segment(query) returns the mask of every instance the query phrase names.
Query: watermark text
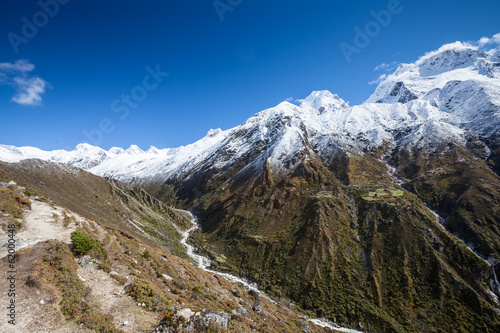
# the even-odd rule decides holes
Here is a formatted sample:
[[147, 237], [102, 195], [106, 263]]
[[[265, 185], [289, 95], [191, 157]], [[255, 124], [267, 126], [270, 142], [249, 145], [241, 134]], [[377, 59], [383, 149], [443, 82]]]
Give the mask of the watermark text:
[[71, 0], [39, 0], [38, 5], [42, 9], [34, 13], [35, 14], [30, 19], [25, 16], [21, 17], [22, 25], [20, 33], [8, 32], [7, 37], [16, 55], [19, 51], [19, 46], [22, 44], [28, 44], [30, 40], [36, 37], [40, 29], [44, 27], [49, 23], [50, 19], [55, 17], [59, 13], [60, 5], [68, 4]]
[[8, 238], [7, 244], [8, 252], [8, 260], [7, 283], [8, 287], [7, 292], [8, 299], [7, 310], [8, 323], [14, 325], [16, 324], [16, 273], [17, 275], [16, 266], [16, 253], [15, 224], [8, 224], [8, 230], [7, 234]]
[[[140, 102], [144, 101], [147, 97], [149, 92], [155, 90], [170, 74], [166, 72], [162, 72], [159, 63], [154, 69], [150, 66], [145, 67], [147, 74], [142, 78], [142, 83], [132, 88], [128, 94], [121, 94], [120, 98], [115, 99], [111, 104], [111, 112], [118, 114], [118, 118], [123, 121], [129, 116], [131, 109], [137, 108]], [[98, 146], [101, 144], [105, 134], [111, 134], [116, 128], [113, 122], [110, 118], [102, 118], [96, 128], [89, 130], [83, 130], [82, 133], [92, 145]]]
[[354, 27], [355, 36], [354, 36], [352, 44], [344, 42], [340, 43], [339, 46], [348, 64], [351, 63], [353, 54], [360, 54], [362, 50], [368, 46], [374, 38], [375, 38], [381, 33], [382, 29], [387, 27], [391, 23], [393, 16], [401, 14], [404, 8], [400, 0], [389, 0], [386, 8], [379, 11], [371, 10], [370, 14], [374, 20], [367, 22], [363, 29], [357, 26]]

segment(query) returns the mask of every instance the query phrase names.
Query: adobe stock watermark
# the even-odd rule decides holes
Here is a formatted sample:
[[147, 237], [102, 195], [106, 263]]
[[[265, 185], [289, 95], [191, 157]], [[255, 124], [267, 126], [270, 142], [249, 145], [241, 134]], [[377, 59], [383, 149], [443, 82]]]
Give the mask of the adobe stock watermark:
[[[354, 27], [355, 35], [353, 41], [354, 45], [344, 42], [340, 43], [339, 46], [348, 64], [351, 63], [353, 54], [360, 54], [362, 50], [368, 46], [374, 38], [375, 38], [381, 33], [382, 29], [387, 27], [391, 23], [393, 16], [401, 14], [404, 8], [400, 0], [390, 0], [387, 4], [387, 8], [377, 12], [373, 10], [370, 13], [374, 20], [367, 22], [363, 30], [357, 26]], [[411, 1], [413, 0], [406, 0]]]
[[225, 19], [224, 15], [228, 12], [232, 12], [234, 11], [236, 7], [240, 6], [242, 4], [243, 0], [214, 0], [213, 3], [214, 8], [221, 22], [223, 22]]
[[[111, 104], [111, 112], [118, 114], [118, 119], [122, 121], [126, 119], [129, 115], [131, 110], [137, 108], [140, 102], [143, 102], [147, 97], [149, 92], [154, 90], [171, 74], [160, 71], [160, 65], [158, 64], [154, 70], [151, 66], [147, 66], [145, 69], [147, 73], [144, 77], [141, 84], [136, 86], [131, 89], [129, 94], [121, 94], [120, 98], [115, 99]], [[117, 128], [111, 118], [102, 118], [96, 128], [89, 130], [82, 130], [82, 133], [92, 145], [98, 146], [102, 143], [105, 134], [110, 134]]]
[[7, 233], [8, 239], [7, 243], [8, 253], [8, 267], [6, 280], [8, 285], [7, 294], [9, 298], [8, 303], [6, 307], [7, 311], [8, 323], [12, 325], [16, 325], [16, 276], [17, 272], [16, 267], [16, 262], [17, 256], [16, 251], [15, 224], [9, 224]]
[[21, 28], [21, 33], [20, 35], [13, 32], [8, 32], [7, 37], [16, 54], [19, 52], [19, 46], [22, 44], [28, 44], [30, 40], [36, 37], [40, 29], [44, 27], [49, 23], [50, 19], [55, 17], [60, 12], [60, 5], [67, 5], [71, 0], [40, 0], [37, 2], [41, 10], [35, 12], [30, 21], [25, 15], [21, 19], [23, 24]]

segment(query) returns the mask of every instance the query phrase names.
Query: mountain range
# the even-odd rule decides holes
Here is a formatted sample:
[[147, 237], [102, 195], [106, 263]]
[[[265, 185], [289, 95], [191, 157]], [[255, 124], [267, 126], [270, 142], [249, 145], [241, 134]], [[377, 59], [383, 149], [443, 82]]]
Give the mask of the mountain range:
[[37, 148], [0, 145], [0, 161], [11, 163], [34, 159], [71, 165], [97, 175], [144, 188], [148, 193], [165, 204], [190, 210], [199, 216], [203, 231], [192, 238], [196, 245], [209, 258], [228, 257], [218, 268], [253, 280], [274, 296], [292, 299], [303, 308], [342, 324], [375, 332], [494, 332], [500, 330], [500, 288], [496, 276], [500, 274], [500, 106], [500, 49], [487, 50], [471, 44], [456, 42], [426, 54], [413, 63], [401, 65], [381, 82], [366, 102], [353, 107], [330, 91], [315, 91], [297, 104], [285, 102], [256, 114], [239, 126], [227, 130], [211, 129], [202, 140], [177, 148], [142, 150], [136, 146], [106, 150], [87, 144], [80, 144], [72, 151], [43, 151]]
[[484, 154], [489, 156], [499, 143], [495, 141], [500, 132], [500, 52], [496, 49], [484, 51], [468, 44], [453, 43], [427, 54], [414, 63], [400, 65], [396, 71], [384, 79], [364, 104], [351, 107], [338, 96], [326, 91], [314, 91], [298, 105], [285, 102], [258, 113], [239, 126], [225, 131], [211, 129], [204, 138], [191, 145], [170, 149], [158, 149], [152, 146], [146, 152], [134, 145], [126, 149], [114, 147], [107, 151], [87, 144], [80, 144], [72, 151], [59, 150], [47, 152], [31, 147], [0, 146], [2, 161], [13, 162], [29, 158], [39, 158], [44, 160], [69, 164], [88, 170], [98, 175], [111, 176], [126, 180], [136, 177], [143, 179], [161, 174], [167, 179], [175, 175], [192, 173], [203, 163], [211, 163], [218, 168], [227, 166], [261, 145], [265, 146], [266, 154], [260, 157], [268, 159], [272, 166], [279, 169], [290, 161], [291, 156], [304, 148], [304, 142], [309, 142], [313, 152], [326, 159], [335, 149], [351, 154], [357, 154], [381, 148], [388, 154], [396, 148], [432, 150], [444, 142], [465, 146], [471, 140], [485, 141]]

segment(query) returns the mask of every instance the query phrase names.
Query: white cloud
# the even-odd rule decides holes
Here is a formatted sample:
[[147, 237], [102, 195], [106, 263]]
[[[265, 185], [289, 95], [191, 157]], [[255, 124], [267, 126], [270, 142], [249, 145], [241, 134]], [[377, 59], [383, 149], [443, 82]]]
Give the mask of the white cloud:
[[42, 100], [40, 95], [45, 92], [46, 82], [42, 79], [38, 77], [33, 77], [28, 79], [24, 78], [16, 78], [15, 81], [19, 87], [18, 92], [11, 100], [22, 105], [35, 105], [39, 104]]
[[32, 105], [39, 105], [42, 100], [41, 94], [45, 93], [48, 83], [40, 77], [29, 75], [34, 70], [35, 66], [26, 60], [18, 60], [13, 63], [3, 62], [5, 63], [0, 63], [0, 85], [6, 85], [14, 87], [17, 91], [11, 100], [16, 103], [27, 106]]
[[294, 99], [293, 97], [290, 97], [286, 99], [286, 101], [291, 103], [292, 101], [293, 103]]
[[390, 66], [390, 65], [386, 63], [382, 63], [378, 65], [373, 69], [375, 71], [384, 70]]
[[372, 81], [368, 82], [369, 85], [377, 84], [381, 82], [385, 79], [387, 78], [387, 74], [381, 74], [377, 79]]
[[387, 73], [392, 72], [396, 69], [399, 64], [398, 62], [393, 62], [391, 63], [382, 63], [376, 66], [373, 70], [374, 71], [382, 71]]
[[499, 33], [497, 34], [496, 34], [492, 37], [492, 41], [495, 43], [500, 45], [500, 33]]
[[476, 43], [479, 47], [483, 47], [488, 44], [499, 44], [500, 46], [500, 33], [496, 34], [491, 38], [487, 37], [483, 37], [478, 41]]
[[483, 37], [478, 41], [478, 45], [481, 47], [485, 45], [490, 43], [491, 41], [491, 39], [487, 37]]
[[9, 73], [19, 73], [17, 72], [25, 73], [30, 72], [34, 69], [34, 65], [29, 62], [30, 61], [24, 60], [17, 60], [16, 62], [12, 63], [0, 63], [0, 71]]

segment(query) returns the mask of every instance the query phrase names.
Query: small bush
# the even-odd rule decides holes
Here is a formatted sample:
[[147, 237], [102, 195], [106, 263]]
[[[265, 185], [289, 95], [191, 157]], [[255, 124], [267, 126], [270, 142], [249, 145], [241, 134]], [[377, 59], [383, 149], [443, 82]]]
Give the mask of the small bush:
[[9, 214], [15, 218], [23, 218], [23, 204], [18, 200], [16, 200], [17, 195], [10, 189], [6, 188], [0, 188], [0, 210], [5, 212], [5, 213]]
[[24, 205], [28, 206], [31, 210], [31, 203], [30, 199], [26, 198], [28, 197], [23, 197], [19, 195], [18, 195], [15, 197], [17, 201]]
[[91, 236], [78, 231], [76, 231], [71, 233], [71, 239], [73, 243], [73, 250], [75, 254], [80, 255], [84, 255], [88, 254], [93, 250], [96, 252], [94, 253], [102, 255], [103, 259], [107, 259], [107, 252], [102, 248], [102, 244], [97, 240]]
[[133, 281], [128, 292], [136, 302], [140, 303], [144, 303], [149, 309], [153, 311], [160, 312], [166, 310], [170, 305], [170, 301], [166, 297], [161, 291], [157, 289], [147, 280], [142, 278], [138, 278]]
[[127, 278], [121, 275], [115, 274], [111, 274], [110, 276], [114, 279], [121, 285], [123, 285], [127, 283]]
[[98, 268], [102, 270], [107, 273], [110, 273], [112, 269], [110, 264], [106, 261], [102, 262], [100, 262], [98, 266]]
[[95, 246], [93, 240], [93, 238], [89, 235], [84, 234], [78, 231], [74, 231], [76, 232], [72, 232], [71, 237], [74, 246], [73, 251], [78, 255], [85, 255], [89, 253], [94, 247]]

